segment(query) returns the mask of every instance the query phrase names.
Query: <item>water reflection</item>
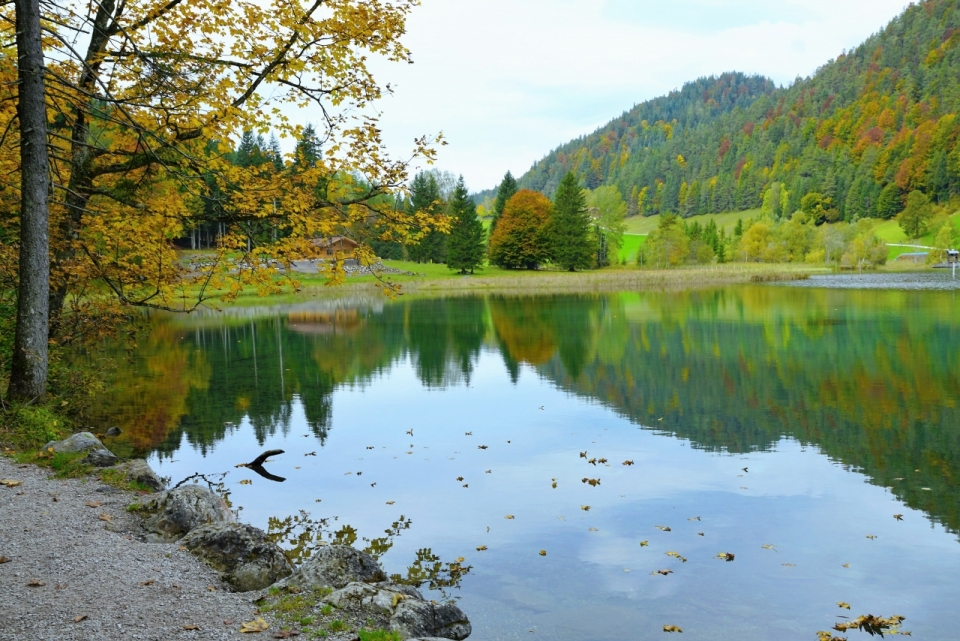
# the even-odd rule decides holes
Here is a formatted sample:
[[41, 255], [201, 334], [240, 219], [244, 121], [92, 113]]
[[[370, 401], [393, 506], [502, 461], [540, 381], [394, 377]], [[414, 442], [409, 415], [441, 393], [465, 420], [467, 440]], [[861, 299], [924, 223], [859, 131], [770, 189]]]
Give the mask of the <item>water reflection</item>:
[[819, 447], [830, 456], [858, 469], [955, 531], [960, 527], [960, 441], [955, 426], [960, 425], [960, 339], [954, 294], [923, 292], [848, 292], [767, 287], [706, 292], [527, 298], [488, 297], [421, 300], [331, 312], [298, 311], [254, 319], [206, 319], [196, 323], [159, 318], [134, 358], [123, 360], [107, 410], [109, 422], [123, 427], [126, 445], [133, 451], [172, 454], [184, 438], [201, 452], [228, 436], [244, 419], [250, 422], [261, 445], [270, 435], [290, 433], [294, 401], [301, 407], [310, 433], [323, 444], [329, 434], [333, 393], [339, 386], [365, 386], [408, 356], [422, 385], [435, 389], [469, 383], [484, 344], [500, 353], [513, 381], [525, 363], [563, 389], [612, 408], [630, 420], [690, 440], [695, 447], [737, 453], [771, 449], [784, 435]]

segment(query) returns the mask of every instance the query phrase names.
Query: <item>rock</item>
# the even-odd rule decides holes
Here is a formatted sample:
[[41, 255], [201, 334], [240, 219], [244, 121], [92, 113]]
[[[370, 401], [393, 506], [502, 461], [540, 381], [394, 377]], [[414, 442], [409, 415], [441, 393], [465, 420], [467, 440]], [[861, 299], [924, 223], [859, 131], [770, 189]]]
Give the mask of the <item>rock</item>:
[[152, 534], [148, 539], [155, 541], [172, 541], [180, 538], [195, 528], [214, 523], [234, 522], [233, 515], [221, 497], [209, 489], [194, 484], [159, 493], [144, 503], [142, 509], [149, 514], [144, 523], [145, 529]]
[[460, 640], [465, 639], [472, 633], [472, 627], [466, 616], [460, 608], [451, 603], [440, 604], [421, 600], [407, 599], [399, 603], [390, 621], [390, 629], [400, 633], [406, 639], [421, 637]]
[[387, 580], [386, 575], [372, 556], [348, 546], [332, 545], [318, 550], [291, 576], [283, 581], [283, 585], [293, 585], [304, 589], [325, 588], [341, 589], [350, 583], [377, 583]]
[[322, 601], [341, 609], [362, 610], [372, 615], [381, 615], [392, 616], [399, 603], [410, 598], [423, 601], [422, 595], [414, 587], [398, 585], [387, 582], [372, 584], [353, 582], [325, 597]]
[[114, 465], [119, 460], [118, 457], [108, 450], [104, 448], [91, 450], [87, 456], [79, 462], [97, 467], [109, 467]]
[[292, 567], [278, 546], [267, 538], [262, 530], [246, 524], [228, 522], [211, 524], [193, 529], [179, 542], [219, 572], [224, 580], [241, 592], [263, 589], [292, 574]]
[[116, 469], [123, 472], [128, 480], [142, 484], [156, 491], [160, 491], [164, 489], [164, 484], [160, 478], [152, 469], [144, 459], [133, 459], [116, 466]]
[[48, 443], [43, 447], [43, 451], [48, 451], [51, 447], [55, 453], [77, 453], [89, 450], [106, 450], [103, 444], [96, 436], [89, 432], [81, 432], [61, 441], [52, 441]]
[[119, 436], [122, 432], [121, 428], [113, 426], [109, 428], [105, 433], [106, 436], [111, 437]]

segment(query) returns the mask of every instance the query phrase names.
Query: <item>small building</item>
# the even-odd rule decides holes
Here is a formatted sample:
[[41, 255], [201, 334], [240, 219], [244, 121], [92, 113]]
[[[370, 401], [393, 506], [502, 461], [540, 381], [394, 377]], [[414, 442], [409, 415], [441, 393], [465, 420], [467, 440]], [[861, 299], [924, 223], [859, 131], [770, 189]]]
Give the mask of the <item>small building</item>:
[[349, 238], [341, 236], [333, 236], [335, 237], [313, 239], [311, 242], [320, 250], [322, 255], [331, 258], [340, 253], [347, 258], [354, 258], [356, 249], [359, 246], [357, 242]]
[[952, 265], [960, 263], [960, 250], [954, 249], [948, 249], [947, 252], [947, 264]]

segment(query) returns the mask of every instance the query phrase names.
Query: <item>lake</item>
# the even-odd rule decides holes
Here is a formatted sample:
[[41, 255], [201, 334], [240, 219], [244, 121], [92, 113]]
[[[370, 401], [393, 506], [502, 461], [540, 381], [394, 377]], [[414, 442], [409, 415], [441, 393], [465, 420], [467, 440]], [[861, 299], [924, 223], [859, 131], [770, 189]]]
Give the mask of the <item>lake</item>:
[[[479, 641], [546, 638], [572, 641], [662, 638], [664, 625], [679, 626], [685, 639], [814, 640], [818, 631], [859, 615], [904, 615], [903, 629], [924, 640], [957, 639], [953, 617], [960, 599], [960, 409], [960, 292], [758, 285], [694, 292], [567, 296], [320, 301], [282, 308], [236, 308], [188, 317], [156, 317], [133, 357], [123, 360], [99, 421], [125, 430], [110, 446], [121, 454], [144, 454], [155, 469], [175, 483], [195, 473], [220, 473], [242, 520], [266, 529], [271, 519], [300, 513], [331, 519], [328, 530], [355, 527], [360, 548], [399, 521], [410, 521], [381, 560], [388, 572], [404, 573], [422, 548], [448, 563], [461, 556], [471, 572], [441, 596], [459, 598]], [[266, 467], [282, 484], [235, 467], [267, 449], [285, 450]]]

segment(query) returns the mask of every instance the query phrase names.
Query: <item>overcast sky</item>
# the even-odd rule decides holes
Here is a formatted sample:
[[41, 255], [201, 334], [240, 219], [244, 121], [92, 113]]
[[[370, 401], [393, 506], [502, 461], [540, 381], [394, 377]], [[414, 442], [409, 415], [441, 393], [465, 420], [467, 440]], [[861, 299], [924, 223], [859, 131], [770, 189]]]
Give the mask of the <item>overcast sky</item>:
[[415, 137], [442, 131], [449, 144], [441, 150], [436, 167], [463, 175], [471, 192], [494, 187], [509, 168], [517, 177], [557, 145], [593, 130], [642, 101], [659, 96], [698, 77], [734, 70], [767, 75], [780, 85], [813, 73], [816, 68], [879, 30], [906, 7], [906, 0], [424, 0], [409, 21], [405, 42], [413, 54], [415, 65], [375, 65], [379, 81], [392, 84], [396, 92], [379, 103], [386, 142], [396, 156], [407, 154]]

